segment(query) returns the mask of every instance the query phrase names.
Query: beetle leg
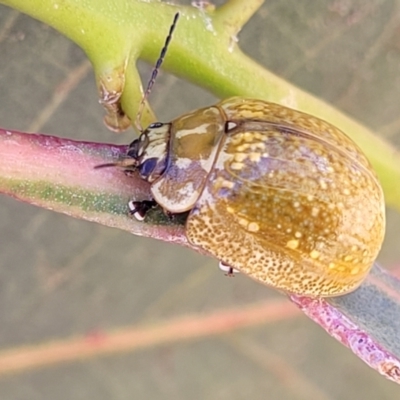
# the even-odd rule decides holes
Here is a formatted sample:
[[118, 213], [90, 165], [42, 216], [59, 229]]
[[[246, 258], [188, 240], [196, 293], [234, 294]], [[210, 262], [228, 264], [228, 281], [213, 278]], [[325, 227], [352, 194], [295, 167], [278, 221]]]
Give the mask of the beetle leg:
[[143, 221], [145, 217], [147, 212], [153, 207], [157, 205], [157, 204], [154, 200], [134, 201], [130, 200], [128, 204], [129, 210], [129, 214], [134, 217], [139, 221]]
[[219, 269], [224, 272], [225, 272], [225, 276], [232, 277], [236, 276], [233, 274], [237, 273], [241, 272], [240, 271], [228, 265], [221, 261], [219, 263]]

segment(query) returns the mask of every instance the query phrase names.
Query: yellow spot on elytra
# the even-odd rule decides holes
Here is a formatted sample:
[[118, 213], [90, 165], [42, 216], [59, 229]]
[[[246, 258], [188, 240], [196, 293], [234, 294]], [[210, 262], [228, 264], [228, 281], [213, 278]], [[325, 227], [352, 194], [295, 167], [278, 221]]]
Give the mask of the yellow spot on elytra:
[[310, 253], [310, 257], [313, 259], [317, 259], [320, 255], [320, 252], [316, 250], [312, 250]]
[[352, 267], [351, 274], [354, 275], [355, 275], [359, 273], [360, 272], [360, 268], [358, 267], [354, 267], [353, 269]]
[[293, 203], [293, 206], [296, 208], [298, 208], [300, 205], [301, 204], [297, 201]]
[[307, 198], [308, 201], [313, 201], [314, 200], [314, 196], [310, 195], [308, 195]]
[[250, 153], [250, 160], [253, 162], [259, 162], [261, 158], [261, 154], [259, 153]]
[[241, 143], [241, 139], [239, 134], [237, 135], [232, 138], [232, 142], [231, 143], [236, 146], [240, 144]]
[[350, 193], [349, 189], [345, 188], [343, 191], [344, 196], [345, 195], [349, 195]]
[[216, 188], [220, 188], [222, 184], [222, 182], [225, 180], [221, 177], [218, 177], [214, 182], [214, 187]]
[[233, 214], [235, 212], [234, 208], [233, 208], [229, 206], [226, 208], [226, 209], [228, 213]]
[[234, 162], [231, 164], [231, 168], [234, 170], [239, 170], [243, 169], [244, 165], [244, 163]]
[[236, 153], [234, 157], [234, 160], [239, 163], [244, 161], [248, 156], [246, 153]]
[[356, 252], [358, 250], [358, 246], [354, 245], [351, 247], [351, 251]]
[[330, 269], [335, 269], [336, 265], [336, 264], [332, 262], [331, 263], [330, 262], [328, 266], [329, 268]]
[[243, 218], [239, 218], [239, 224], [245, 227], [247, 227], [248, 223], [249, 224], [248, 220], [247, 220]]
[[344, 261], [347, 262], [349, 262], [353, 260], [353, 256], [351, 255], [347, 255], [344, 257]]
[[299, 241], [297, 240], [289, 240], [286, 245], [286, 247], [293, 249], [297, 249], [299, 245]]
[[223, 180], [221, 183], [221, 187], [228, 188], [228, 189], [232, 189], [234, 187], [234, 183], [230, 181], [226, 180]]
[[327, 189], [327, 185], [325, 181], [326, 180], [320, 179], [319, 182], [320, 188], [324, 190]]
[[311, 211], [311, 215], [314, 217], [317, 217], [320, 211], [320, 209], [315, 207], [313, 207]]
[[260, 228], [258, 223], [254, 222], [250, 222], [252, 223], [249, 223], [248, 228], [247, 226], [248, 231], [252, 232], [256, 232], [259, 231]]
[[249, 144], [244, 144], [237, 146], [236, 150], [239, 152], [243, 152], [247, 150], [249, 148]]
[[249, 142], [253, 141], [254, 136], [253, 134], [249, 132], [245, 132], [244, 135], [244, 140], [247, 142]]
[[227, 180], [221, 177], [219, 177], [215, 180], [214, 185], [215, 189], [216, 189], [224, 188], [233, 189], [234, 185], [234, 182]]
[[301, 238], [302, 237], [302, 233], [300, 232], [295, 232], [295, 237], [297, 238]]
[[265, 148], [265, 144], [262, 142], [257, 142], [259, 143], [254, 143], [250, 145], [250, 149], [254, 151], [255, 150], [259, 149], [260, 150], [264, 150]]

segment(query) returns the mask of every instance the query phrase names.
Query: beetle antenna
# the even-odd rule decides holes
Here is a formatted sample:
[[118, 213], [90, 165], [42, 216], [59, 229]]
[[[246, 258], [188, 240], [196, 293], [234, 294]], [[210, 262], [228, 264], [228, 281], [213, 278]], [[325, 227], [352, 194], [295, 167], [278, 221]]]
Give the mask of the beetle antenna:
[[139, 105], [138, 111], [135, 122], [135, 126], [140, 132], [144, 131], [141, 125], [141, 119], [144, 108], [145, 103], [153, 87], [157, 77], [159, 69], [163, 62], [170, 42], [172, 38], [172, 35], [175, 29], [179, 16], [179, 12], [177, 12], [174, 17], [174, 19], [169, 31], [168, 35], [165, 41], [165, 43], [161, 51], [154, 68], [153, 69], [151, 77], [147, 85], [147, 87]]
[[124, 157], [126, 158], [121, 158], [121, 159], [114, 162], [97, 165], [93, 168], [96, 169], [106, 168], [113, 167], [120, 167], [125, 169], [138, 167], [137, 166], [137, 161], [130, 157]]

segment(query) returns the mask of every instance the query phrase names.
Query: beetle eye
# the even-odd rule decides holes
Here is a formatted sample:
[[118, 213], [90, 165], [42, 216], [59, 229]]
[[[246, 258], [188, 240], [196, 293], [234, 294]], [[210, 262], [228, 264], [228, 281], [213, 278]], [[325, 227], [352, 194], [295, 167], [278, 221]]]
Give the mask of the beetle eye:
[[145, 162], [141, 164], [139, 168], [140, 170], [140, 175], [145, 179], [146, 179], [151, 175], [155, 168], [157, 164], [157, 158], [150, 158], [145, 161]]
[[159, 128], [163, 126], [164, 124], [160, 122], [155, 122], [157, 123], [153, 123], [148, 126], [148, 130], [149, 129]]

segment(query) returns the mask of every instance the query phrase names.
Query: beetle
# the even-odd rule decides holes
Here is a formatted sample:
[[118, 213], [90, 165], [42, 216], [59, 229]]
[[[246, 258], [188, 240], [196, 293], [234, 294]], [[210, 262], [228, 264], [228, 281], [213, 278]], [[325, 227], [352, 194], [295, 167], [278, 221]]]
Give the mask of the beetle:
[[128, 205], [130, 214], [142, 222], [145, 218], [147, 211], [155, 205], [159, 206], [169, 215], [188, 213], [185, 232], [189, 243], [220, 259], [220, 268], [230, 276], [238, 270], [257, 280], [290, 293], [320, 297], [341, 295], [355, 290], [366, 277], [381, 248], [385, 230], [385, 206], [382, 188], [367, 158], [358, 147], [347, 135], [331, 124], [314, 116], [267, 101], [237, 97], [223, 100], [215, 105], [190, 112], [168, 123], [155, 122], [143, 130], [139, 122], [145, 101], [151, 90], [179, 17], [177, 12], [140, 105], [135, 124], [141, 135], [129, 145], [126, 156], [114, 163], [104, 164], [96, 167], [121, 166], [128, 176], [138, 172], [141, 178], [150, 183], [153, 199], [140, 202], [130, 201]]
[[185, 231], [189, 242], [213, 255], [232, 271], [238, 270], [261, 282], [294, 294], [324, 297], [344, 294], [356, 289], [366, 276], [378, 254], [383, 241], [385, 228], [385, 213], [383, 192], [376, 175], [365, 155], [349, 137], [330, 123], [308, 114], [263, 100], [236, 97], [223, 100], [215, 105], [190, 112], [168, 123], [153, 123], [130, 144], [126, 156], [119, 163], [128, 174], [138, 171], [140, 177], [151, 184], [152, 201], [129, 203], [130, 213], [142, 221], [151, 205], [157, 204], [171, 215], [188, 212]]

